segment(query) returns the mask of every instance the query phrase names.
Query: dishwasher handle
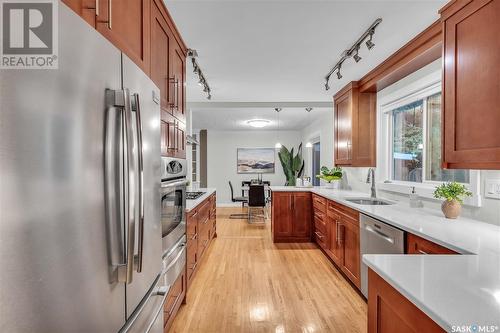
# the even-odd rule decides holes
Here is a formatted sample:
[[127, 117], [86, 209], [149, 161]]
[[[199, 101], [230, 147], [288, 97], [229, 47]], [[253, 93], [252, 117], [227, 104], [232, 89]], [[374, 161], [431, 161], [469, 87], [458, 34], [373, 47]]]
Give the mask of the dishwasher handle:
[[365, 230], [366, 230], [376, 235], [390, 243], [393, 244], [395, 243], [395, 240], [384, 233], [372, 228], [371, 226], [367, 225], [365, 225]]

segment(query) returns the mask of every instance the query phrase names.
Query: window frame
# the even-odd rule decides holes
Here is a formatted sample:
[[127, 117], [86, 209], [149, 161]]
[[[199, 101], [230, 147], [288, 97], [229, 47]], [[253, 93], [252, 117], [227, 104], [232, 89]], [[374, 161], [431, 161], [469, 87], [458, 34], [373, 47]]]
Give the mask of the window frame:
[[[377, 98], [377, 103], [378, 133], [381, 133], [378, 138], [378, 163], [381, 167], [382, 171], [379, 177], [378, 187], [383, 190], [400, 193], [408, 194], [413, 186], [419, 195], [424, 198], [438, 200], [433, 197], [433, 193], [436, 186], [443, 183], [438, 181], [426, 180], [427, 162], [428, 121], [427, 102], [423, 102], [423, 125], [424, 145], [422, 157], [422, 183], [416, 182], [392, 180], [393, 170], [393, 122], [392, 111], [400, 107], [419, 100], [425, 99], [437, 93], [442, 93], [441, 71], [436, 71], [381, 98]], [[481, 207], [480, 182], [480, 172], [476, 170], [469, 170], [469, 184], [465, 184], [468, 189], [473, 193], [473, 196], [464, 200], [465, 204], [477, 207]]]

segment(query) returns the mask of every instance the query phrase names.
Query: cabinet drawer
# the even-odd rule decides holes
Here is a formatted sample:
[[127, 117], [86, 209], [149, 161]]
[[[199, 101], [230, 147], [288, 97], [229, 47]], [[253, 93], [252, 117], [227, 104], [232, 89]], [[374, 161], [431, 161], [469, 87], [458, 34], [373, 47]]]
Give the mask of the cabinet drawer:
[[314, 217], [314, 231], [320, 231], [324, 234], [326, 235], [327, 233], [327, 228], [326, 221], [321, 219], [317, 218], [316, 214]]
[[[205, 224], [210, 217], [210, 201], [207, 199], [206, 201], [202, 203], [198, 209], [198, 220], [200, 224]], [[201, 230], [201, 225], [200, 228]]]
[[181, 303], [184, 292], [185, 284], [185, 275], [183, 272], [174, 283], [170, 289], [167, 296], [164, 307], [164, 325], [169, 320], [177, 306]]
[[406, 250], [407, 254], [459, 254], [454, 251], [440, 245], [434, 243], [423, 238], [417, 236], [407, 232], [407, 246]]
[[355, 224], [359, 225], [359, 212], [346, 206], [337, 203], [333, 201], [328, 201], [327, 210], [327, 215], [331, 217], [335, 217], [340, 215], [342, 217], [347, 217], [349, 221]]
[[323, 213], [326, 213], [326, 209], [327, 199], [324, 198], [320, 196], [313, 194], [313, 209], [316, 213], [316, 211]]
[[187, 238], [188, 242], [192, 240], [196, 240], [198, 237], [198, 225], [197, 221], [190, 221], [188, 220], [187, 224], [187, 228], [186, 232], [187, 234]]
[[197, 267], [198, 262], [197, 249], [197, 242], [188, 242], [187, 254], [186, 263], [188, 284], [189, 283], [193, 277]]
[[326, 250], [328, 247], [328, 239], [327, 234], [319, 230], [315, 230], [314, 233], [314, 239], [317, 244], [321, 247]]

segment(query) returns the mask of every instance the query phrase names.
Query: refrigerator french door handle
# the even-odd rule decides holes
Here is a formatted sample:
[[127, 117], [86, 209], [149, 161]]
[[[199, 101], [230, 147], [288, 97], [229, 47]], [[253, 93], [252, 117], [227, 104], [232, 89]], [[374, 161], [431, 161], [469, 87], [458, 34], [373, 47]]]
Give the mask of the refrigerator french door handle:
[[124, 89], [124, 108], [123, 110], [124, 118], [126, 156], [125, 163], [125, 175], [124, 179], [125, 187], [125, 217], [128, 233], [126, 251], [126, 271], [121, 276], [125, 275], [122, 281], [128, 284], [132, 282], [133, 278], [134, 260], [135, 236], [135, 213], [136, 209], [135, 202], [135, 193], [136, 185], [134, 181], [136, 176], [135, 167], [135, 162], [133, 157], [134, 141], [132, 130], [132, 114], [130, 97], [130, 93], [128, 89]]
[[139, 201], [138, 206], [139, 210], [138, 241], [138, 253], [136, 263], [136, 269], [139, 274], [142, 270], [143, 258], [144, 224], [144, 194], [143, 171], [144, 171], [143, 164], [143, 155], [142, 132], [142, 127], [139, 94], [136, 93], [132, 95], [134, 100], [134, 106], [131, 111], [135, 111], [136, 120], [137, 136], [138, 165], [138, 177]]

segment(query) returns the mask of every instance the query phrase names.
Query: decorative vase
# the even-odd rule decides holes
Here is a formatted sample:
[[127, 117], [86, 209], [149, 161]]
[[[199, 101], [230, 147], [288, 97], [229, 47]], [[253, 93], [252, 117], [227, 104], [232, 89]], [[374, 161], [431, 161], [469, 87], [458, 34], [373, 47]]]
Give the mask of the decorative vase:
[[330, 189], [334, 189], [334, 183], [332, 182], [327, 182], [325, 186], [325, 188]]
[[456, 219], [460, 214], [461, 210], [461, 205], [459, 201], [455, 200], [445, 200], [442, 204], [441, 209], [446, 218], [452, 219]]

